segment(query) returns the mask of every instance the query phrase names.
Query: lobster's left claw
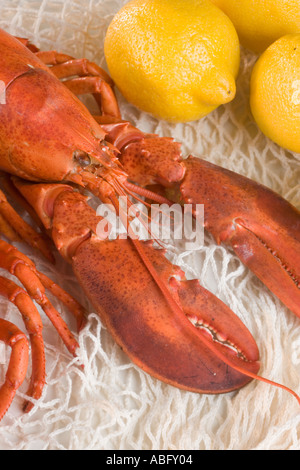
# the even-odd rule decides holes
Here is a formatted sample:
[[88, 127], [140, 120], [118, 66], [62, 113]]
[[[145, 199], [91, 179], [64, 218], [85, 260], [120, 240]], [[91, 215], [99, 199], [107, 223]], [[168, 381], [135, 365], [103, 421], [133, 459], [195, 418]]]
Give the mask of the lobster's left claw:
[[300, 317], [300, 212], [284, 199], [269, 189], [247, 178], [197, 158], [189, 157], [185, 162], [186, 171], [184, 179], [181, 185], [181, 193], [185, 201], [204, 204], [205, 218], [205, 227], [211, 232], [218, 243], [223, 242], [230, 245], [239, 257], [283, 303]]
[[[150, 245], [131, 240], [100, 241], [92, 237], [78, 246], [72, 261], [74, 271], [81, 285], [114, 338], [133, 362], [151, 375], [169, 384], [185, 390], [201, 393], [219, 394], [239, 389], [254, 378], [284, 389], [293, 395], [300, 405], [300, 397], [292, 390], [284, 386], [257, 375], [259, 367], [257, 346], [250, 332], [235, 314], [221, 301], [201, 286], [197, 280], [186, 281], [182, 271], [167, 260], [160, 250], [156, 250]], [[115, 259], [114, 267], [110, 262]]]
[[250, 332], [234, 313], [222, 302], [212, 294], [201, 287], [198, 281], [177, 280], [179, 272], [164, 256], [161, 251], [143, 244], [142, 249], [158, 274], [161, 281], [178, 305], [170, 305], [170, 298], [165, 297], [144, 264], [130, 240], [101, 241], [91, 238], [80, 245], [72, 259], [73, 269], [81, 285], [106, 326], [116, 341], [135, 364], [151, 375], [167, 383], [180, 388], [200, 393], [223, 393], [238, 389], [248, 383], [252, 378], [256, 378], [259, 367], [257, 346]]

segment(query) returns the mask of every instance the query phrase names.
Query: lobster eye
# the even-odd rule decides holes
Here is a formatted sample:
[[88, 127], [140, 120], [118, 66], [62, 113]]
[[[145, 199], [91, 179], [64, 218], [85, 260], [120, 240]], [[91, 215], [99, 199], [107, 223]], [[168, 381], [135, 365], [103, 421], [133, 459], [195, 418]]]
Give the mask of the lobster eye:
[[85, 152], [80, 150], [76, 150], [73, 154], [73, 157], [75, 161], [77, 161], [82, 168], [89, 166], [91, 164], [91, 160], [89, 155]]

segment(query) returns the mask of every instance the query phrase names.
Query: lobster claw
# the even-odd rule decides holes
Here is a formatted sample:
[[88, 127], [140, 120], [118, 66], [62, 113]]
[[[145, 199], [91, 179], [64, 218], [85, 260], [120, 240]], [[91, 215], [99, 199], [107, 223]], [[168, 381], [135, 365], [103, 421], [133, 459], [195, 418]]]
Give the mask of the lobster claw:
[[[197, 217], [196, 204], [204, 204], [204, 226], [214, 237], [217, 243], [223, 242], [231, 247], [246, 266], [250, 268], [265, 285], [291, 310], [300, 317], [300, 212], [287, 201], [268, 188], [248, 178], [198, 158], [190, 156], [186, 159], [182, 159], [179, 143], [167, 138], [152, 137], [146, 134], [138, 139], [130, 140], [133, 134], [124, 126], [123, 131], [126, 135], [118, 136], [117, 142], [124, 142], [127, 135], [127, 145], [121, 149], [121, 159], [125, 169], [133, 181], [143, 186], [148, 186], [158, 184], [165, 188], [164, 193], [171, 201], [193, 204], [194, 217]], [[112, 126], [110, 142], [116, 141]]]
[[197, 281], [177, 281], [178, 269], [170, 264], [161, 252], [155, 249], [149, 244], [143, 244], [143, 251], [154, 267], [160, 278], [178, 304], [177, 308], [170, 305], [169, 298], [163, 294], [142, 260], [137, 254], [135, 247], [130, 240], [101, 241], [93, 238], [79, 246], [72, 261], [74, 272], [94, 307], [116, 341], [135, 364], [151, 375], [167, 383], [180, 388], [202, 393], [224, 393], [240, 388], [252, 378], [229, 366], [227, 362], [255, 375], [259, 368], [258, 351], [255, 341], [246, 327], [229, 308], [209, 292], [202, 288]]
[[247, 178], [197, 158], [189, 157], [184, 162], [186, 170], [184, 178], [180, 186], [182, 196], [185, 201], [200, 202], [204, 204], [205, 212], [205, 227], [211, 232], [218, 243], [223, 242], [231, 246], [244, 264], [249, 267], [266, 286], [290, 309], [300, 317], [300, 212], [284, 199], [269, 189]]

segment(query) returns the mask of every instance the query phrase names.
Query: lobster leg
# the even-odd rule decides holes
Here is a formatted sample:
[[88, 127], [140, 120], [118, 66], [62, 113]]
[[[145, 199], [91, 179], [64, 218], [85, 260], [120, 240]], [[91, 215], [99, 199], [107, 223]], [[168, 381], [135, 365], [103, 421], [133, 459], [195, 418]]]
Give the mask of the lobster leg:
[[3, 319], [0, 319], [0, 341], [2, 341], [12, 348], [9, 365], [6, 374], [5, 382], [0, 389], [0, 420], [1, 420], [9, 407], [15, 395], [16, 391], [24, 381], [27, 369], [29, 352], [28, 343], [26, 335], [13, 324]]
[[[0, 294], [16, 305], [23, 317], [24, 322], [30, 338], [32, 363], [32, 373], [27, 395], [36, 400], [40, 398], [45, 382], [45, 359], [44, 344], [42, 334], [42, 323], [39, 313], [32, 300], [36, 301], [43, 309], [57, 330], [69, 351], [74, 355], [78, 345], [76, 340], [59, 314], [50, 302], [45, 292], [45, 287], [64, 303], [77, 320], [78, 332], [85, 324], [85, 312], [79, 303], [46, 276], [36, 270], [34, 263], [14, 247], [0, 239], [0, 268], [5, 269], [18, 278], [26, 290], [22, 289], [13, 282], [1, 276], [0, 281]], [[6, 380], [0, 390], [0, 421], [8, 409], [17, 389], [22, 382], [26, 374], [28, 358], [28, 347], [26, 338], [24, 343], [23, 334], [8, 322], [0, 319], [0, 339], [11, 345], [13, 350], [9, 367], [6, 376]], [[47, 255], [51, 254], [48, 258], [52, 261], [52, 255], [45, 241], [29, 225], [24, 222], [8, 203], [3, 193], [0, 192], [0, 231], [11, 240], [22, 241], [19, 235], [32, 245]], [[27, 400], [24, 405], [24, 411], [29, 412], [34, 405], [31, 401]], [[10, 333], [12, 335], [11, 342], [8, 337]]]
[[117, 103], [115, 97], [114, 93], [111, 88], [102, 78], [92, 76], [83, 77], [75, 78], [63, 82], [66, 87], [73, 93], [76, 95], [93, 94], [94, 97], [98, 105], [101, 110], [102, 114], [106, 115], [119, 116], [119, 108]]
[[60, 53], [54, 50], [48, 51], [42, 51], [38, 50], [35, 54], [44, 64], [49, 65], [55, 65], [64, 63], [68, 61], [73, 60], [72, 56], [66, 54]]
[[[100, 88], [107, 93], [115, 103], [117, 113], [110, 115], [120, 118], [117, 102], [112, 90], [114, 83], [110, 76], [100, 67], [96, 63], [92, 62], [85, 58], [77, 59], [69, 55], [52, 50], [50, 51], [41, 51], [34, 45], [29, 42], [28, 39], [22, 38], [16, 38], [39, 58], [45, 65], [52, 66], [51, 71], [57, 78], [62, 79], [69, 77], [79, 76], [80, 77], [95, 77], [93, 88], [98, 92]], [[104, 85], [100, 85], [102, 81]], [[110, 87], [111, 92], [108, 91]]]
[[[1, 184], [2, 190], [5, 194], [8, 197], [28, 214], [32, 220], [39, 229], [43, 237], [45, 234], [45, 230], [43, 225], [35, 212], [32, 207], [22, 196], [11, 181], [11, 177], [7, 174], [3, 173], [2, 175], [0, 172], [1, 180]], [[50, 242], [50, 238], [46, 234], [45, 238], [45, 242]], [[10, 240], [12, 238], [8, 237]], [[53, 261], [54, 263], [54, 258]]]
[[16, 39], [29, 49], [31, 52], [35, 53], [39, 51], [39, 49], [26, 38], [16, 37], [15, 35], [15, 39]]
[[26, 38], [14, 37], [20, 42], [24, 45], [40, 59], [44, 64], [51, 65], [62, 63], [73, 59], [73, 57], [69, 55], [61, 53], [57, 53], [59, 52], [53, 50], [51, 51], [40, 51], [40, 49], [33, 44]]
[[54, 260], [53, 256], [50, 250], [46, 241], [43, 236], [35, 231], [30, 225], [26, 223], [12, 207], [8, 202], [4, 194], [0, 188], [0, 215], [3, 222], [2, 224], [3, 228], [0, 232], [7, 235], [10, 240], [12, 236], [14, 240], [13, 231], [23, 240], [27, 243], [34, 248], [39, 250], [49, 261], [53, 262]]
[[[59, 251], [72, 265], [79, 282], [101, 318], [119, 345], [138, 366], [155, 377], [179, 388], [202, 393], [223, 393], [240, 388], [254, 378], [275, 384], [256, 375], [259, 368], [257, 346], [249, 331], [227, 306], [200, 286], [198, 281], [186, 281], [183, 272], [167, 260], [162, 250], [153, 249], [152, 243], [145, 243], [132, 239], [102, 240], [95, 235], [97, 223], [102, 220], [87, 203], [85, 197], [64, 185], [35, 185], [23, 182], [16, 182], [18, 188], [24, 196], [28, 195], [32, 202], [41, 199], [38, 205], [39, 214], [47, 227], [51, 226], [53, 240]], [[288, 389], [297, 399], [300, 404], [300, 398], [292, 391]]]
[[45, 293], [45, 289], [43, 283], [59, 296], [69, 307], [76, 318], [79, 330], [84, 326], [85, 322], [84, 312], [77, 302], [73, 299], [64, 291], [57, 286], [44, 275], [38, 273], [32, 261], [21, 253], [14, 247], [10, 245], [3, 240], [0, 240], [0, 267], [8, 271], [17, 277], [24, 286], [32, 299], [34, 299], [42, 308], [51, 321], [61, 337], [68, 350], [74, 355], [78, 345], [76, 340], [64, 321], [50, 302]]
[[[25, 325], [30, 337], [32, 360], [32, 373], [30, 385], [27, 394], [33, 398], [37, 399], [40, 398], [45, 382], [45, 361], [44, 344], [42, 336], [42, 331], [43, 325], [39, 314], [30, 297], [25, 290], [18, 286], [13, 282], [1, 276], [0, 277], [0, 294], [16, 305], [22, 315]], [[29, 411], [33, 406], [33, 404], [27, 401], [24, 406], [24, 411]], [[13, 398], [15, 389], [15, 384], [11, 391], [11, 398]]]
[[86, 312], [82, 305], [78, 302], [70, 295], [58, 285], [52, 281], [52, 280], [42, 273], [36, 270], [37, 275], [45, 289], [49, 290], [53, 295], [63, 303], [76, 320], [77, 326], [77, 331], [78, 333], [83, 329], [86, 324]]
[[[75, 59], [70, 57], [65, 61], [62, 60], [62, 56], [54, 51], [53, 50], [55, 58], [51, 63], [53, 66], [51, 70], [57, 78], [63, 78], [75, 76], [77, 75], [81, 77], [88, 76], [92, 76], [100, 78], [112, 87], [114, 83], [110, 76], [100, 67], [96, 64], [84, 58], [80, 59]], [[41, 59], [41, 52], [36, 55]], [[50, 64], [48, 60], [47, 65]], [[49, 54], [49, 52], [45, 54]]]
[[12, 241], [20, 241], [21, 239], [7, 222], [4, 217], [0, 214], [0, 233]]
[[[49, 301], [45, 293], [45, 288], [49, 291], [64, 304], [76, 319], [78, 332], [83, 328], [86, 323], [85, 312], [84, 308], [71, 296], [41, 272], [37, 271], [33, 262], [14, 247], [0, 239], [0, 266], [19, 278], [31, 296], [45, 311], [57, 326], [70, 350], [74, 353], [74, 345], [77, 344], [72, 336], [68, 334], [62, 332], [67, 331], [67, 327]], [[39, 249], [43, 253], [52, 261], [54, 260], [53, 256], [48, 247], [46, 241], [27, 224], [23, 220], [14, 210], [7, 201], [0, 189], [0, 198], [2, 195], [2, 206], [6, 209], [2, 211], [10, 221], [9, 224], [4, 217], [2, 220], [0, 211], [0, 233], [5, 235], [12, 241], [23, 241], [27, 242], [32, 246]], [[41, 223], [33, 209], [17, 190], [9, 178], [6, 178], [5, 183], [13, 197], [20, 201], [30, 213]], [[37, 238], [37, 242], [31, 240]]]
[[52, 51], [45, 52], [37, 52], [36, 56], [48, 65], [52, 65], [51, 71], [58, 79], [64, 79], [64, 85], [76, 95], [93, 94], [102, 114], [112, 116], [120, 119], [120, 112], [116, 98], [112, 88], [113, 82], [109, 75], [101, 68], [96, 64], [86, 59], [75, 59], [69, 56]]

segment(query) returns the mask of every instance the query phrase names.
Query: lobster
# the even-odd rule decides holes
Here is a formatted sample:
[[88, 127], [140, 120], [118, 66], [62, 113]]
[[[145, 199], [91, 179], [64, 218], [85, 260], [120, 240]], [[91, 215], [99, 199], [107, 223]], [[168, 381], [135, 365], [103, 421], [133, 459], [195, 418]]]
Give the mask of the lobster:
[[[146, 135], [121, 119], [111, 80], [103, 70], [85, 59], [77, 60], [54, 51], [41, 52], [27, 41], [0, 31], [0, 78], [5, 84], [6, 104], [0, 107], [0, 170], [14, 176], [12, 180], [17, 189], [38, 214], [60, 253], [72, 266], [77, 279], [99, 315], [119, 345], [138, 366], [155, 377], [177, 387], [199, 393], [223, 393], [238, 389], [254, 378], [275, 384], [257, 375], [259, 369], [258, 350], [252, 335], [234, 313], [222, 302], [201, 286], [197, 280], [188, 281], [181, 270], [168, 261], [163, 250], [156, 249], [151, 242], [136, 241], [127, 224], [128, 239], [104, 240], [97, 237], [97, 224], [101, 219], [88, 204], [83, 190], [90, 191], [103, 202], [112, 204], [120, 216], [124, 215], [116, 196], [144, 196], [158, 202], [168, 202], [179, 199], [194, 204], [203, 201], [208, 208], [205, 224], [218, 241], [230, 242], [243, 261], [259, 275], [264, 269], [258, 258], [265, 249], [264, 261], [273, 268], [267, 283], [295, 312], [299, 295], [297, 265], [300, 220], [299, 213], [283, 199], [251, 181], [195, 158], [182, 159], [178, 144], [169, 139]], [[10, 329], [22, 344], [24, 351], [21, 359], [9, 367], [22, 382], [27, 354], [24, 337], [3, 323], [4, 339], [7, 343]], [[102, 115], [93, 117], [76, 95], [93, 93]], [[276, 237], [270, 235], [281, 224], [279, 245], [288, 248], [288, 260], [284, 263], [281, 256], [273, 256]], [[209, 189], [213, 177], [215, 181], [223, 177], [219, 198], [225, 195], [236, 209], [229, 211], [225, 199], [216, 201], [217, 189]], [[266, 201], [260, 209], [255, 205], [248, 212], [246, 208], [263, 195]], [[288, 293], [280, 293], [281, 278], [286, 278]], [[42, 277], [27, 259], [24, 263], [43, 282]], [[143, 188], [159, 183], [158, 192]], [[300, 401], [296, 393], [282, 385], [276, 384], [289, 391]], [[268, 237], [262, 235], [268, 222]], [[278, 204], [275, 212], [271, 207], [272, 203]], [[249, 256], [256, 248], [258, 255]], [[289, 294], [295, 299], [288, 304]], [[11, 381], [7, 378], [5, 386]], [[4, 250], [3, 257], [8, 258]]]

